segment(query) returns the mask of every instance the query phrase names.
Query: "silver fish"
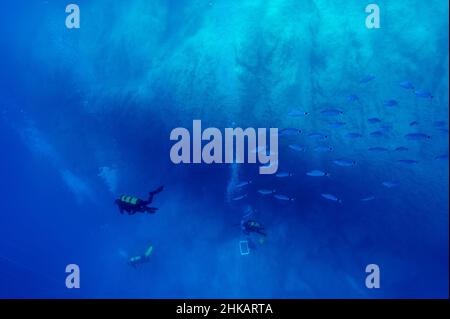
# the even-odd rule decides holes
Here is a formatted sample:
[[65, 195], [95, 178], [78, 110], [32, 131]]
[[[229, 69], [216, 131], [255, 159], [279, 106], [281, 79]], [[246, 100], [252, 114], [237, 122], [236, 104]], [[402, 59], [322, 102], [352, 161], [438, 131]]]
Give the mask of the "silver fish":
[[396, 161], [399, 163], [408, 164], [417, 164], [418, 162], [417, 160], [405, 159], [401, 159]]
[[327, 139], [328, 137], [328, 136], [321, 133], [314, 132], [309, 134], [308, 133], [308, 137], [316, 139]]
[[376, 78], [375, 75], [370, 74], [366, 76], [359, 81], [360, 85], [361, 84], [367, 83], [375, 79]]
[[380, 137], [384, 135], [383, 132], [379, 131], [373, 131], [375, 132], [371, 132], [370, 135], [370, 136], [375, 137]]
[[246, 194], [232, 198], [233, 201], [236, 201], [244, 199], [247, 195], [248, 194]]
[[362, 198], [361, 201], [370, 201], [375, 199], [375, 196], [372, 195], [365, 198]]
[[275, 190], [261, 189], [257, 191], [259, 192], [258, 193], [262, 194], [263, 195], [267, 195], [276, 193], [275, 192]]
[[348, 94], [347, 100], [350, 102], [355, 102], [360, 100], [358, 96], [354, 94], [350, 94], [349, 96]]
[[358, 138], [362, 137], [362, 134], [353, 132], [351, 132], [347, 134], [348, 137], [353, 138]]
[[441, 154], [443, 155], [439, 155], [434, 158], [437, 160], [448, 160], [449, 158], [449, 154]]
[[326, 199], [329, 200], [341, 203], [343, 201], [339, 199], [334, 195], [332, 194], [322, 193], [321, 196]]
[[408, 133], [410, 134], [406, 134], [405, 137], [406, 138], [410, 140], [418, 140], [429, 139], [432, 137], [428, 135], [423, 133]]
[[432, 96], [431, 92], [425, 90], [419, 89], [420, 90], [415, 90], [414, 93], [417, 97], [426, 98], [434, 99], [433, 98], [433, 94]]
[[403, 81], [399, 83], [399, 86], [405, 89], [409, 89], [413, 90], [414, 89], [414, 85], [411, 82], [407, 81]]
[[292, 198], [288, 196], [280, 194], [276, 194], [275, 193], [274, 198], [281, 200], [288, 201], [294, 201], [294, 198]]
[[384, 101], [383, 105], [387, 107], [392, 107], [398, 105], [398, 102], [395, 100], [388, 100]]
[[442, 127], [446, 125], [446, 121], [442, 120], [437, 120], [439, 121], [435, 121], [434, 124], [436, 127]]
[[318, 177], [329, 176], [329, 173], [321, 171], [322, 170], [313, 170], [308, 172], [307, 171], [306, 175], [314, 177]]
[[337, 159], [332, 162], [339, 166], [346, 167], [352, 166], [356, 165], [356, 161], [345, 159]]
[[392, 188], [398, 186], [399, 184], [399, 182], [395, 181], [384, 181], [386, 182], [382, 182], [382, 185], [388, 188]]
[[336, 109], [326, 109], [319, 112], [323, 115], [328, 116], [335, 116], [343, 114], [343, 111]]
[[301, 117], [309, 114], [308, 112], [296, 110], [294, 110], [290, 112], [289, 111], [288, 116], [296, 118], [297, 117]]
[[372, 124], [379, 123], [382, 121], [378, 118], [374, 117], [375, 118], [370, 118], [369, 117], [368, 122]]
[[252, 183], [252, 181], [250, 180], [248, 181], [244, 181], [237, 183], [235, 187], [238, 188], [240, 188], [248, 185]]
[[344, 122], [333, 122], [329, 124], [331, 126], [329, 127], [335, 128], [339, 128], [344, 126], [347, 124]]
[[280, 172], [276, 174], [276, 177], [280, 178], [289, 177], [293, 176], [293, 173], [289, 172]]
[[328, 152], [333, 150], [333, 148], [329, 146], [316, 146], [318, 147], [314, 148], [314, 151], [317, 152]]
[[291, 149], [295, 151], [302, 152], [303, 150], [303, 153], [306, 149], [307, 148], [297, 144], [290, 144], [288, 147]]

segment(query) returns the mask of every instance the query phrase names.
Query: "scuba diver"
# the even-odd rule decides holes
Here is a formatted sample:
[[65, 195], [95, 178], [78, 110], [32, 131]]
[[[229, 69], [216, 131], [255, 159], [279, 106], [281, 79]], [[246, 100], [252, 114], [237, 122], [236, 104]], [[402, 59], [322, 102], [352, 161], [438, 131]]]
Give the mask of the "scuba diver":
[[115, 202], [119, 209], [121, 214], [123, 214], [125, 210], [129, 215], [133, 215], [137, 213], [155, 213], [158, 208], [152, 207], [148, 207], [147, 205], [151, 204], [153, 200], [153, 195], [160, 193], [163, 189], [163, 185], [154, 190], [150, 192], [148, 200], [144, 200], [131, 196], [123, 195], [116, 199]]
[[140, 256], [131, 257], [128, 261], [128, 264], [133, 267], [135, 268], [140, 264], [142, 264], [148, 262], [150, 256], [153, 250], [153, 246], [150, 246], [147, 250], [144, 255]]
[[241, 227], [243, 231], [246, 235], [248, 235], [253, 232], [259, 234], [263, 236], [266, 236], [266, 233], [264, 228], [259, 222], [252, 220], [243, 221], [241, 223]]

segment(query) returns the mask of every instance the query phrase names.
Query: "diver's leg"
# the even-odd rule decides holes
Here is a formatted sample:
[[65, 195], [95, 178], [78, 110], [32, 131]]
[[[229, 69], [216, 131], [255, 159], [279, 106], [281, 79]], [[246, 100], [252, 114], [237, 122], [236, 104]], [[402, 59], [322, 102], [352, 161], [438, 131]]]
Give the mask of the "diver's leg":
[[142, 207], [138, 209], [135, 211], [138, 213], [145, 213], [146, 211], [146, 207]]
[[150, 192], [149, 191], [149, 196], [148, 200], [144, 202], [146, 204], [144, 205], [151, 204], [153, 200], [153, 196], [156, 194], [160, 193], [163, 190], [164, 186], [161, 186], [156, 189]]
[[161, 186], [154, 190], [155, 191], [149, 192], [152, 194], [157, 194], [161, 192], [163, 190], [164, 186], [162, 184]]

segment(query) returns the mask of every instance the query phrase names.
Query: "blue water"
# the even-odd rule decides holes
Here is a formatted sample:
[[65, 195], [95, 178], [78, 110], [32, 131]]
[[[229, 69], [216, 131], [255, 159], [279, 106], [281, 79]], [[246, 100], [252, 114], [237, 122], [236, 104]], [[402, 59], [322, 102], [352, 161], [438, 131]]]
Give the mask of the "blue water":
[[[0, 298], [389, 298], [448, 297], [448, 212], [449, 208], [448, 119], [448, 3], [444, 1], [377, 1], [381, 9], [381, 29], [366, 29], [365, 1], [285, 0], [136, 0], [130, 1], [80, 0], [81, 29], [66, 29], [65, 2], [19, 0], [0, 3], [0, 171]], [[303, 130], [299, 136], [280, 136], [279, 170], [294, 172], [294, 176], [283, 179], [258, 174], [258, 165], [174, 165], [169, 158], [171, 129], [178, 127], [191, 128], [193, 119], [201, 119], [204, 127], [295, 127]], [[120, 215], [113, 202], [121, 193], [146, 197], [149, 191], [162, 183], [166, 187], [153, 201], [159, 212], [154, 215]], [[253, 235], [249, 255], [240, 255], [239, 242], [246, 239], [238, 224], [247, 212], [266, 227], [268, 235], [263, 244]], [[80, 289], [66, 289], [66, 265], [74, 263], [80, 266]], [[365, 285], [367, 264], [378, 264], [380, 271], [380, 289], [368, 289]], [[143, 253], [150, 244], [154, 249], [149, 262], [135, 269], [126, 263], [129, 257]], [[406, 80], [434, 95], [433, 99], [421, 98], [398, 84]], [[281, 201], [256, 191], [265, 187], [295, 198], [294, 202]], [[404, 135], [419, 132], [432, 136], [428, 140], [407, 140]], [[319, 112], [337, 106], [344, 114], [328, 118]], [[329, 135], [324, 144], [307, 137], [313, 131]], [[341, 167], [332, 162], [343, 157], [357, 162], [352, 167]], [[309, 177], [305, 173], [316, 168], [330, 173], [329, 177]], [[238, 180], [254, 181], [242, 192], [233, 188]], [[287, 114], [296, 109], [308, 111], [308, 116], [294, 119]], [[331, 152], [319, 153], [312, 149], [321, 144], [334, 147]], [[288, 145], [297, 143], [307, 149], [303, 152], [294, 152]], [[341, 203], [324, 199], [323, 192], [341, 198]], [[387, 152], [369, 152], [369, 147], [386, 147]], [[381, 183], [392, 180], [399, 184], [389, 189]], [[248, 196], [238, 202], [230, 199], [245, 192]], [[368, 83], [358, 83], [370, 74], [376, 77]], [[399, 104], [385, 107], [384, 100], [396, 100]], [[349, 138], [348, 132], [361, 133], [362, 138]], [[416, 160], [416, 164], [399, 163], [399, 159]], [[360, 101], [348, 101], [349, 94], [357, 95]], [[382, 120], [378, 123], [367, 122], [372, 116]], [[404, 152], [394, 151], [401, 146], [409, 148]], [[381, 130], [381, 137], [369, 134]], [[360, 200], [373, 195], [371, 202]]]

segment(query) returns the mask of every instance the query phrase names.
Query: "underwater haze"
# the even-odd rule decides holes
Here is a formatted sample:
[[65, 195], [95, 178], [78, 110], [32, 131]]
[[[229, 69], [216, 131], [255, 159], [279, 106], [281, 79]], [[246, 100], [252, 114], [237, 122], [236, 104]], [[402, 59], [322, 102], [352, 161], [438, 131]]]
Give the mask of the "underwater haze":
[[[15, 0], [0, 3], [0, 171], [0, 298], [449, 298], [449, 133], [449, 96], [448, 1], [260, 0], [76, 0], [80, 13], [80, 28], [66, 28], [66, 2], [58, 0]], [[279, 128], [278, 175], [260, 175], [259, 164], [174, 164], [170, 157], [172, 129], [182, 127], [192, 131], [193, 120], [202, 120], [202, 128]], [[155, 214], [121, 214], [114, 200], [125, 194], [145, 199], [160, 184], [165, 189], [154, 196]], [[380, 7], [380, 28], [367, 28], [365, 7], [372, 2]], [[66, 288], [66, 265], [79, 265], [80, 288]], [[368, 288], [366, 266], [375, 264], [379, 270], [379, 288]], [[241, 225], [250, 220], [263, 225], [266, 235], [244, 232]], [[145, 263], [133, 265], [129, 259], [143, 254], [150, 246], [154, 248]]]

